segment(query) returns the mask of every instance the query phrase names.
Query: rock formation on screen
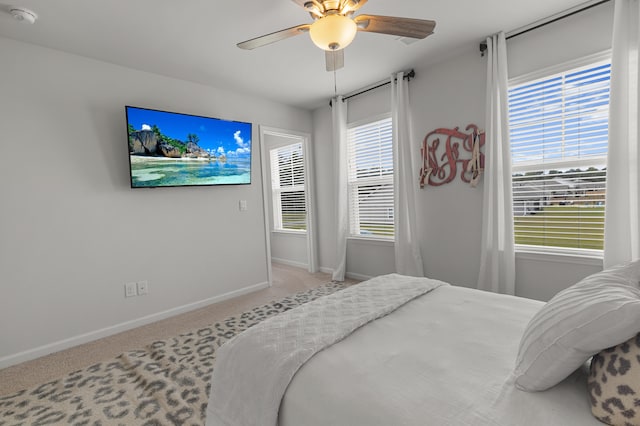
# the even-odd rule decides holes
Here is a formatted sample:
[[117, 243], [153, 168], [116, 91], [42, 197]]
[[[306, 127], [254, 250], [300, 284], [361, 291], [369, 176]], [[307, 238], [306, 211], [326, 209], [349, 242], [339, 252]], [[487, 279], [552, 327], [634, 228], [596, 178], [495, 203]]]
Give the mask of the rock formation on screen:
[[215, 155], [211, 154], [203, 149], [194, 142], [185, 142], [167, 137], [152, 130], [138, 130], [129, 132], [129, 149], [131, 155], [176, 158], [199, 158], [216, 159]]

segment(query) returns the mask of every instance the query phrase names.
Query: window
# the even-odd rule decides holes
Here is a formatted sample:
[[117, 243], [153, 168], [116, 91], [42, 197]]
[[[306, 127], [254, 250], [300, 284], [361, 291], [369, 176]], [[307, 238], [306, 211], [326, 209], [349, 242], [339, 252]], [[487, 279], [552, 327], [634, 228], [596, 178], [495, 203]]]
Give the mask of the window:
[[304, 157], [301, 142], [299, 142], [270, 150], [270, 155], [272, 190], [274, 216], [274, 230], [305, 231], [307, 217], [306, 213]]
[[392, 143], [392, 122], [390, 117], [374, 121], [350, 126], [348, 130], [347, 144], [348, 156], [348, 179], [350, 232], [351, 236], [363, 236], [383, 238], [394, 238], [394, 228], [393, 160]]
[[512, 163], [514, 231], [516, 244], [574, 249], [603, 250], [606, 170], [608, 131], [610, 61], [582, 65], [571, 70], [518, 84], [512, 84], [509, 89], [509, 117]]

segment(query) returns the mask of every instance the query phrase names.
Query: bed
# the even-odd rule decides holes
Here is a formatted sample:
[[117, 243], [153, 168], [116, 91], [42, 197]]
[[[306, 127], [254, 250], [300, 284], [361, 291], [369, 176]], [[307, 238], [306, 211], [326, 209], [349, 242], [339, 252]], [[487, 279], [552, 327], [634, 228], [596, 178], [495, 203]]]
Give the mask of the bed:
[[[501, 425], [550, 425], [575, 426], [602, 425], [592, 414], [587, 387], [588, 359], [596, 352], [625, 340], [640, 331], [640, 267], [636, 261], [630, 271], [625, 269], [624, 283], [605, 290], [616, 299], [614, 310], [598, 295], [596, 304], [590, 301], [594, 294], [592, 279], [548, 303], [454, 286], [434, 280], [409, 278], [394, 274], [373, 279], [353, 287], [370, 286], [371, 282], [386, 289], [398, 281], [420, 281], [424, 288], [381, 314], [355, 321], [355, 326], [342, 328], [351, 319], [335, 320], [334, 315], [345, 309], [339, 297], [345, 297], [349, 289], [322, 298], [330, 307], [327, 313], [310, 312], [311, 317], [325, 316], [332, 319], [326, 329], [340, 329], [334, 338], [305, 337], [306, 332], [324, 328], [316, 324], [304, 329], [310, 318], [293, 316], [287, 321], [257, 326], [251, 338], [248, 330], [223, 347], [216, 364], [207, 414], [207, 425], [224, 426], [260, 425], [264, 426], [389, 425], [423, 426], [428, 425]], [[612, 330], [609, 323], [598, 324], [599, 329], [591, 333], [595, 317], [618, 323], [624, 318], [623, 330]], [[513, 367], [527, 365], [525, 373], [540, 375], [543, 383], [526, 383], [526, 374]], [[576, 329], [587, 331], [588, 341], [568, 344]], [[545, 340], [560, 344], [560, 351], [572, 345], [570, 352], [558, 352]], [[399, 291], [392, 288], [381, 299], [387, 300]], [[596, 288], [603, 279], [598, 273]], [[318, 347], [309, 352], [308, 345]]]

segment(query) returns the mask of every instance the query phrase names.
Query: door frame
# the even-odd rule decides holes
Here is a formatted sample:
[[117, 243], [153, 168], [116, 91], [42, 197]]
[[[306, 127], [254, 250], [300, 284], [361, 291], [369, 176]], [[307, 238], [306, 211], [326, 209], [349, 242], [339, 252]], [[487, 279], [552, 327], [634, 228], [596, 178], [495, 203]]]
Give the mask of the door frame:
[[318, 272], [318, 260], [316, 246], [315, 196], [314, 191], [315, 186], [313, 164], [313, 156], [310, 144], [311, 135], [307, 133], [259, 125], [263, 196], [263, 209], [265, 225], [265, 236], [268, 282], [272, 286], [271, 226], [269, 218], [272, 214], [269, 202], [271, 195], [271, 180], [268, 174], [269, 165], [269, 151], [265, 141], [265, 135], [301, 140], [304, 159], [305, 177], [305, 198], [307, 214], [306, 223], [307, 228], [306, 237], [308, 272], [313, 273]]

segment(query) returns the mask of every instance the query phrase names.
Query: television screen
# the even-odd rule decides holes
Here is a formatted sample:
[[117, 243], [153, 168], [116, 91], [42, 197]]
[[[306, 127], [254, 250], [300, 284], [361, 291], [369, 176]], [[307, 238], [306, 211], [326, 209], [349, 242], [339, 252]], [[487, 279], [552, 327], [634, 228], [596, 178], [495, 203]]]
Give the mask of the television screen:
[[126, 106], [131, 188], [148, 187], [163, 187], [212, 185], [251, 184], [251, 149], [252, 123], [241, 122]]

